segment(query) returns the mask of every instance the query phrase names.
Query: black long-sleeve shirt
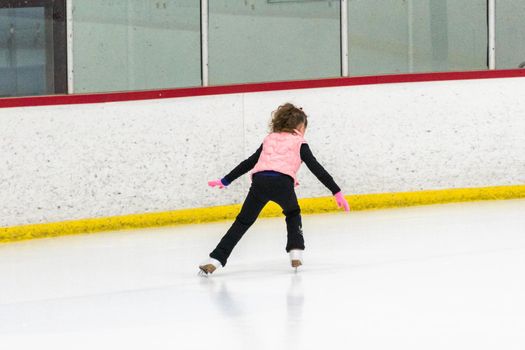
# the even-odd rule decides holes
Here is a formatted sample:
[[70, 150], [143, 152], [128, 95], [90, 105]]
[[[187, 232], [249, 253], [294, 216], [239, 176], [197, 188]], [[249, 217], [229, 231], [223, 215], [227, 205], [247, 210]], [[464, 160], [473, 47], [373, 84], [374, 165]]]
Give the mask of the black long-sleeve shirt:
[[[325, 186], [334, 194], [341, 191], [339, 187], [335, 182], [332, 177], [317, 160], [312, 153], [307, 143], [302, 143], [300, 150], [300, 155], [301, 159], [322, 184]], [[233, 169], [230, 173], [225, 176], [222, 180], [225, 185], [228, 185], [235, 180], [252, 169], [256, 164], [262, 151], [262, 144], [256, 152]]]

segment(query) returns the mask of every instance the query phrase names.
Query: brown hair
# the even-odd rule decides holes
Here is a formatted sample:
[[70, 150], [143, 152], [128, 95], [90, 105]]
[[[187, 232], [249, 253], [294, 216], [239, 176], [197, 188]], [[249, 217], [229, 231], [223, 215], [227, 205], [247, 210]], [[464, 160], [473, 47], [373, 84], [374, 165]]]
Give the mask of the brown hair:
[[284, 105], [279, 106], [277, 110], [272, 113], [272, 119], [270, 123], [270, 128], [272, 132], [292, 132], [303, 122], [306, 129], [307, 125], [307, 115], [303, 112], [301, 108], [296, 108], [293, 104], [289, 103], [285, 103]]

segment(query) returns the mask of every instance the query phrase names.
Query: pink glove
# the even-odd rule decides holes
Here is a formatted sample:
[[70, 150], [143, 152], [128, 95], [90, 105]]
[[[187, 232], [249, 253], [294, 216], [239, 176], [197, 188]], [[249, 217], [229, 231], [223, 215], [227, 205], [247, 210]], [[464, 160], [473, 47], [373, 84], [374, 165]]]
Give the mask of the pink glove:
[[211, 187], [219, 186], [220, 189], [223, 189], [225, 187], [221, 180], [219, 178], [218, 180], [208, 181], [208, 185]]
[[338, 207], [343, 208], [347, 212], [350, 210], [348, 202], [346, 200], [343, 195], [341, 191], [334, 195]]

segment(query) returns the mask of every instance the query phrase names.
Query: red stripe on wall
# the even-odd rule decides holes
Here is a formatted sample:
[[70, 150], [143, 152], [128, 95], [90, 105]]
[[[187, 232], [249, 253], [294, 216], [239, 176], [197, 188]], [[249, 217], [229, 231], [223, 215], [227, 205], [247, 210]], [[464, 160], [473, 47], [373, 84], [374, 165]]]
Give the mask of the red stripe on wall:
[[106, 93], [61, 95], [25, 97], [7, 98], [0, 98], [0, 108], [79, 104], [145, 100], [156, 99], [226, 94], [303, 89], [379, 84], [418, 82], [425, 82], [455, 80], [525, 77], [525, 68], [516, 70], [493, 70], [457, 72], [421, 73], [413, 74], [391, 75], [323, 79], [259, 83], [204, 87], [181, 88], [173, 89]]

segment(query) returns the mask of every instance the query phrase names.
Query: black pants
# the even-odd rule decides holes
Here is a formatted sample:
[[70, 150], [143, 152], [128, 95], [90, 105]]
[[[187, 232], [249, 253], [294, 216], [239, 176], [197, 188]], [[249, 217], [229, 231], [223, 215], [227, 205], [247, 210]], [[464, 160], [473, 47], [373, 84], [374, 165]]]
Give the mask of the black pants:
[[300, 213], [300, 209], [294, 189], [294, 183], [292, 178], [286, 175], [271, 176], [259, 174], [254, 174], [251, 187], [242, 208], [235, 221], [216, 247], [209, 256], [220, 261], [223, 266], [225, 266], [228, 258], [235, 246], [250, 227], [256, 220], [260, 212], [269, 201], [274, 201], [283, 209], [283, 213], [286, 217], [287, 231], [287, 242], [286, 251], [288, 252], [293, 249], [305, 249], [302, 231], [302, 226]]

